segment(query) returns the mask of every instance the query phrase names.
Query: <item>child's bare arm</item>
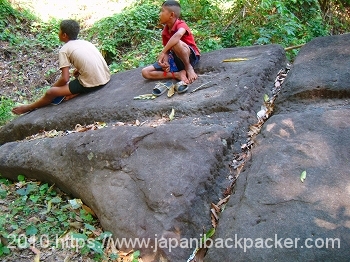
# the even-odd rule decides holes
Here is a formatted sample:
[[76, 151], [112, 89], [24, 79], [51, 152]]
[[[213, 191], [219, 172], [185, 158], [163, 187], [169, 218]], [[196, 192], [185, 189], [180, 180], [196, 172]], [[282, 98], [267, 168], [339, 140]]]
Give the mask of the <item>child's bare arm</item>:
[[158, 61], [157, 59], [159, 65], [163, 68], [163, 71], [169, 71], [168, 55], [168, 53], [163, 53], [163, 52], [159, 54], [158, 59]]
[[78, 70], [76, 69], [75, 70], [74, 68], [73, 75], [76, 79], [80, 74]]
[[164, 47], [162, 51], [162, 53], [168, 53], [172, 48], [172, 47], [178, 43], [182, 37], [186, 32], [187, 31], [183, 28], [179, 28], [177, 32], [170, 38], [168, 42]]
[[62, 86], [66, 85], [70, 78], [69, 67], [64, 67], [62, 68], [61, 69], [61, 77], [57, 80], [53, 86]]

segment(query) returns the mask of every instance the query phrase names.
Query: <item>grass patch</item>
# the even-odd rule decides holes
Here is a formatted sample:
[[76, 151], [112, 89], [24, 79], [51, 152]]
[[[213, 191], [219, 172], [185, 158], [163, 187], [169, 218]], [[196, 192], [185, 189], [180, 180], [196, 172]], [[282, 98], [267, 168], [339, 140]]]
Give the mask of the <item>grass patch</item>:
[[[105, 247], [103, 244], [106, 239], [111, 236], [111, 232], [103, 232], [99, 223], [92, 210], [83, 204], [80, 199], [71, 198], [52, 185], [35, 181], [28, 180], [22, 175], [18, 175], [18, 181], [14, 182], [0, 176], [0, 210], [2, 214], [0, 217], [0, 257], [11, 256], [15, 256], [19, 253], [30, 250], [38, 256], [41, 254], [59, 252], [63, 250], [70, 253], [78, 254], [84, 258], [84, 261], [92, 260], [99, 261], [117, 261], [122, 261], [118, 251]], [[131, 258], [139, 253], [135, 252], [128, 255]]]
[[9, 98], [3, 96], [1, 97], [0, 98], [0, 126], [5, 124], [12, 119], [13, 115], [12, 116], [11, 109], [13, 108], [14, 104], [14, 102]]

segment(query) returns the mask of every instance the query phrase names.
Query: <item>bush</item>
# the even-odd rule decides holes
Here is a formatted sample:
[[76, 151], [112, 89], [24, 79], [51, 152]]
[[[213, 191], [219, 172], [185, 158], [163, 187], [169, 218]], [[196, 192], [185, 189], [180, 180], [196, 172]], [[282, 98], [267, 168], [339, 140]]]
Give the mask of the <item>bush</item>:
[[6, 124], [11, 118], [12, 120], [12, 115], [11, 111], [12, 107], [13, 109], [14, 103], [11, 99], [6, 98], [2, 96], [0, 99], [0, 126]]
[[61, 44], [59, 40], [58, 35], [59, 30], [60, 20], [54, 18], [49, 21], [45, 23], [43, 22], [33, 22], [30, 27], [31, 31], [35, 36], [35, 42], [36, 42], [41, 46], [49, 49], [52, 50], [56, 48]]
[[22, 26], [27, 23], [27, 21], [33, 19], [34, 16], [30, 15], [30, 13], [26, 11], [20, 12], [16, 10], [11, 6], [7, 0], [0, 0], [0, 40], [8, 42], [13, 45], [17, 44], [22, 42], [23, 38], [22, 36], [22, 32], [25, 27]]
[[160, 31], [157, 27], [157, 25], [159, 14], [159, 7], [146, 3], [141, 5], [135, 5], [128, 8], [123, 12], [114, 16], [103, 19], [94, 24], [92, 28], [88, 30], [88, 36], [99, 43], [99, 48], [112, 68], [114, 72], [143, 66], [147, 63], [154, 60], [156, 56], [162, 47], [161, 44]]

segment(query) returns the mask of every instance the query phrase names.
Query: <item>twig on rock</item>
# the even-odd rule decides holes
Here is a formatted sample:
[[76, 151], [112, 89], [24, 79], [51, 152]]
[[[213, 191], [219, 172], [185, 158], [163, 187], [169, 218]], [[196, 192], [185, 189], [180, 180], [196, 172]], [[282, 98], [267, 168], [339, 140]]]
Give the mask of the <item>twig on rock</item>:
[[197, 91], [207, 84], [211, 82], [211, 81], [208, 82], [203, 84], [191, 91], [190, 93], [196, 92]]

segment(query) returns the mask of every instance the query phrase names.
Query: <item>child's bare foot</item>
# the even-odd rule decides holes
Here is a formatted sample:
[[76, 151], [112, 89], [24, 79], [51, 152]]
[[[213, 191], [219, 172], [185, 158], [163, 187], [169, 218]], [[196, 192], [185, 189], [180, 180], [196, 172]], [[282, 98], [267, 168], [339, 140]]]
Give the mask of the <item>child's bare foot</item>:
[[186, 83], [187, 84], [189, 84], [189, 79], [187, 77], [186, 71], [184, 70], [179, 71], [181, 72], [176, 72], [175, 75], [177, 79]]
[[65, 99], [64, 100], [66, 101], [71, 99], [77, 96], [79, 94], [71, 94], [73, 95], [69, 95], [65, 96]]
[[15, 107], [12, 109], [12, 113], [17, 114], [15, 115], [20, 115], [28, 112], [32, 110], [30, 106], [31, 105], [20, 105], [22, 106]]
[[193, 68], [194, 67], [190, 67], [186, 72], [187, 72], [187, 76], [188, 80], [189, 83], [193, 83], [197, 78], [198, 77]]

